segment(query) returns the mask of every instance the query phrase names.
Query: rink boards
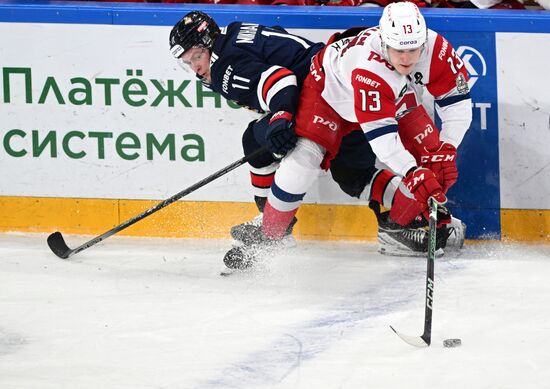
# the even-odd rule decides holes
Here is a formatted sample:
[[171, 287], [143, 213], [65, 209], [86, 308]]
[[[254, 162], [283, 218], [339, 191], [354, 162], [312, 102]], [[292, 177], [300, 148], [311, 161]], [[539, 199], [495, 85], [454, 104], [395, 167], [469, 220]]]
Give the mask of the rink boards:
[[[50, 231], [58, 229], [68, 233], [99, 234], [188, 187], [241, 157], [240, 137], [247, 123], [256, 116], [213, 93], [176, 65], [168, 50], [168, 36], [171, 26], [192, 7], [184, 4], [47, 3], [0, 4], [1, 112], [0, 141], [0, 206], [2, 213], [0, 231]], [[459, 181], [449, 194], [451, 210], [468, 224], [468, 239], [510, 239], [547, 241], [550, 233], [550, 100], [547, 67], [550, 48], [550, 15], [542, 11], [429, 10], [425, 12], [429, 27], [447, 36], [469, 71], [475, 119], [459, 151]], [[123, 232], [134, 235], [226, 238], [230, 226], [254, 215], [247, 169], [243, 166]], [[324, 41], [335, 31], [358, 25], [376, 26], [381, 9], [326, 7], [238, 7], [219, 6], [204, 7], [222, 26], [234, 20], [284, 26], [314, 41]], [[372, 239], [375, 235], [375, 219], [366, 205], [342, 194], [328, 175], [323, 175], [306, 196], [306, 205], [300, 209], [297, 236], [306, 239]]]

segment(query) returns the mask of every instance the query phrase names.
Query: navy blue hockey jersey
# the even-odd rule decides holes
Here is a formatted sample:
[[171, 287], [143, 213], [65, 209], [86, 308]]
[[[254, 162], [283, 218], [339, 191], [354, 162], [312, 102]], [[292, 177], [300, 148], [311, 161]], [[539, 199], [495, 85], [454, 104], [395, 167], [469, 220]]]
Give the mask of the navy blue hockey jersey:
[[308, 74], [312, 56], [323, 47], [324, 43], [314, 43], [306, 39], [289, 33], [280, 27], [268, 27], [251, 23], [235, 22], [222, 29], [213, 46], [211, 58], [211, 89], [219, 93], [227, 99], [234, 101], [240, 105], [251, 108], [260, 112], [277, 112], [283, 110], [295, 114], [299, 91], [305, 78]]

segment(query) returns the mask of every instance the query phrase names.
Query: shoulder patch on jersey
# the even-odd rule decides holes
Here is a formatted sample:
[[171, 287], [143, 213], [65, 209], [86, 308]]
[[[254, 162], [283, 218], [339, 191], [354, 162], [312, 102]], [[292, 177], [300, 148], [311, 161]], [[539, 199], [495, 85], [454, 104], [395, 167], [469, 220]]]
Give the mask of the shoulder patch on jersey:
[[457, 90], [460, 94], [466, 95], [465, 94], [469, 93], [469, 86], [466, 80], [464, 75], [462, 73], [458, 73], [456, 80], [456, 84]]

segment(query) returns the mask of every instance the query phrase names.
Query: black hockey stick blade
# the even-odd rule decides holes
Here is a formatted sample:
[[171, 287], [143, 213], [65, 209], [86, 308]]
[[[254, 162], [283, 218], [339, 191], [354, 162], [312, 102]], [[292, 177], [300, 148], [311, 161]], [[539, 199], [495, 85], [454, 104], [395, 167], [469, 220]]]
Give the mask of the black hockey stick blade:
[[64, 238], [60, 232], [56, 231], [48, 236], [47, 241], [48, 245], [54, 254], [60, 258], [65, 259], [69, 258], [72, 254], [73, 250], [70, 249], [65, 242]]

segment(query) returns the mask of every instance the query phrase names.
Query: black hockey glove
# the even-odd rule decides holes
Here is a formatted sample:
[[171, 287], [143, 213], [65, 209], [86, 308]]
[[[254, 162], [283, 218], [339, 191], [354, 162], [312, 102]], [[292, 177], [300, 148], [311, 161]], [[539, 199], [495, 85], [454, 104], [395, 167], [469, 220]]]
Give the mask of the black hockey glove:
[[271, 117], [267, 131], [265, 135], [268, 149], [274, 154], [278, 156], [283, 156], [295, 147], [298, 139], [294, 131], [294, 117], [291, 113], [284, 111], [279, 111]]

